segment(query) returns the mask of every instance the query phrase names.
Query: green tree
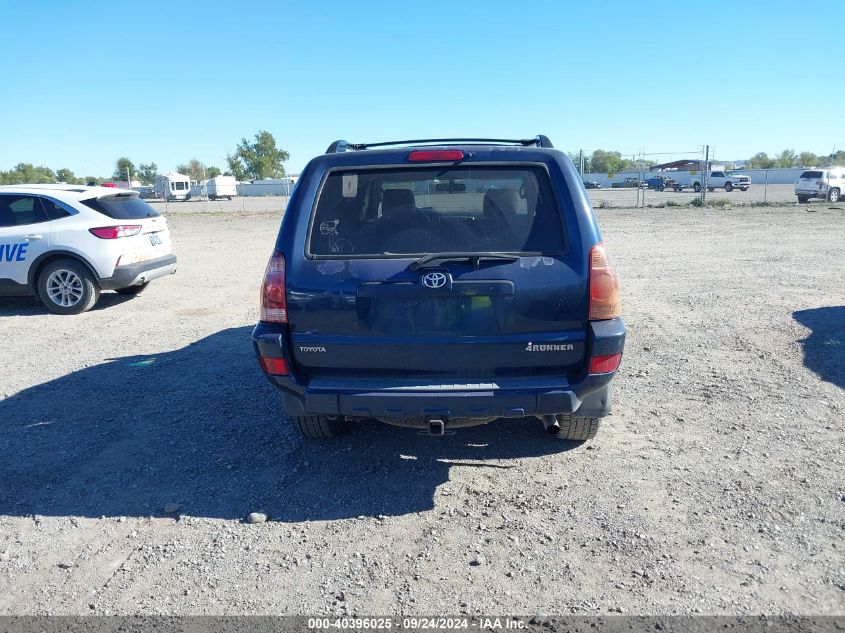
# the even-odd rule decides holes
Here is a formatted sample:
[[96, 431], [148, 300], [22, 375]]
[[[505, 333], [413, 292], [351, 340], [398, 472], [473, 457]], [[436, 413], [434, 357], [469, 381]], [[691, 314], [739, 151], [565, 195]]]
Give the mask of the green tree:
[[769, 169], [775, 167], [775, 161], [768, 157], [767, 153], [763, 152], [759, 152], [750, 158], [748, 162], [748, 167], [755, 169]]
[[206, 178], [210, 179], [215, 177], [221, 175], [221, 171], [218, 167], [214, 166], [207, 166], [206, 169]]
[[187, 176], [192, 180], [200, 181], [208, 178], [207, 169], [203, 163], [195, 158], [193, 158], [186, 163], [183, 163], [176, 166], [176, 171]]
[[7, 172], [0, 172], [0, 183], [5, 184], [24, 184], [56, 183], [56, 175], [51, 169], [41, 166], [37, 167], [28, 163], [19, 163]]
[[138, 172], [137, 176], [140, 181], [145, 184], [154, 184], [157, 173], [158, 166], [152, 161], [151, 163], [143, 164], [143, 163], [138, 166]]
[[798, 158], [794, 150], [788, 149], [784, 149], [781, 153], [775, 160], [775, 166], [781, 168], [788, 168], [794, 166], [797, 162]]
[[67, 168], [62, 168], [56, 171], [56, 178], [58, 182], [63, 182], [69, 184], [82, 184], [82, 179], [78, 178], [74, 175], [73, 171]]
[[243, 163], [237, 155], [233, 155], [227, 154], [226, 158], [229, 169], [225, 174], [233, 176], [239, 181], [243, 181], [247, 179], [247, 172]]
[[127, 157], [122, 157], [118, 159], [117, 158], [115, 170], [113, 176], [114, 179], [119, 180], [131, 179], [135, 174], [135, 167], [132, 161]]
[[233, 155], [227, 155], [227, 161], [233, 175], [239, 180], [243, 180], [247, 175], [253, 179], [278, 178], [285, 176], [283, 164], [289, 157], [289, 152], [277, 147], [275, 138], [269, 131], [261, 130], [255, 135], [255, 139], [252, 143], [244, 137]]
[[625, 170], [630, 163], [630, 161], [623, 159], [619, 152], [597, 149], [592, 154], [589, 161], [591, 173], [618, 173]]
[[798, 156], [798, 164], [802, 167], [813, 167], [819, 164], [819, 157], [815, 154], [808, 151], [803, 151]]

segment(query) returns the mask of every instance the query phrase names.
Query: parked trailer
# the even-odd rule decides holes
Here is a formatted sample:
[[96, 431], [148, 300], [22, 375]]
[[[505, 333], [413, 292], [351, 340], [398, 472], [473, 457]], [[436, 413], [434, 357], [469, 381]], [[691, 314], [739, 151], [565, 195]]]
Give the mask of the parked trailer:
[[210, 179], [205, 182], [206, 194], [210, 200], [215, 200], [221, 198], [225, 198], [230, 200], [237, 195], [237, 180], [232, 176], [225, 176], [221, 175]]
[[165, 200], [186, 200], [190, 196], [191, 182], [188, 176], [175, 172], [170, 172], [165, 175], [157, 175], [154, 186], [156, 197]]

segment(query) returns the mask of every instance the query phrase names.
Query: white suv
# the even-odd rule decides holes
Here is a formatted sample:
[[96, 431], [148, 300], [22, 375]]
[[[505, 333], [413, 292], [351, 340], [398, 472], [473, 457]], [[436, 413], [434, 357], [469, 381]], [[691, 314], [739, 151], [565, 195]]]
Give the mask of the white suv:
[[113, 290], [125, 295], [133, 295], [142, 291], [152, 279], [175, 273], [176, 265], [166, 221], [135, 192], [113, 188], [64, 185], [0, 185], [0, 296], [36, 295], [50, 311], [59, 314], [78, 314], [94, 306], [101, 290]]
[[816, 169], [804, 171], [795, 184], [795, 193], [799, 203], [805, 203], [811, 198], [817, 198], [826, 199], [831, 202], [838, 202], [845, 190], [845, 167], [834, 167], [822, 169]]

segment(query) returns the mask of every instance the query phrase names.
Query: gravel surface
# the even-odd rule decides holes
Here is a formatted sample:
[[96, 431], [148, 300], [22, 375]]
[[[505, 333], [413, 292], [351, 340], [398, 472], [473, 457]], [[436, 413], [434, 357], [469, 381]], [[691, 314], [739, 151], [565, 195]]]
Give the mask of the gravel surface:
[[307, 442], [281, 423], [277, 396], [260, 374], [249, 342], [261, 275], [274, 240], [279, 213], [171, 216], [180, 270], [132, 299], [105, 292], [95, 310], [77, 317], [50, 316], [32, 299], [0, 301], [0, 614], [472, 613], [682, 614], [842, 614], [845, 609], [845, 475], [843, 429], [845, 394], [843, 210], [822, 206], [722, 210], [660, 209], [599, 211], [606, 242], [623, 281], [628, 343], [615, 392], [615, 410], [592, 443], [568, 443], [544, 435], [539, 421], [497, 422], [438, 439], [374, 423], [362, 423], [337, 441]]

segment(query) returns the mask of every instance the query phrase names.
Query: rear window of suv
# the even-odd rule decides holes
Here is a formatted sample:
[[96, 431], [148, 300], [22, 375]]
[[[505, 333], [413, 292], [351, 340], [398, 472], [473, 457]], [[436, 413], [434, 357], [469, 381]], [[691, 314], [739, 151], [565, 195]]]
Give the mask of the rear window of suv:
[[443, 166], [390, 169], [343, 170], [330, 172], [323, 184], [314, 210], [307, 253], [319, 257], [385, 257], [450, 252], [563, 253], [566, 249], [565, 231], [546, 170], [540, 167], [522, 166]]
[[120, 220], [132, 220], [158, 216], [159, 215], [148, 203], [141, 199], [137, 195], [129, 194], [115, 194], [82, 201], [83, 204], [113, 219]]
[[821, 171], [806, 171], [801, 174], [800, 178], [805, 179], [817, 179], [822, 178], [823, 174]]

